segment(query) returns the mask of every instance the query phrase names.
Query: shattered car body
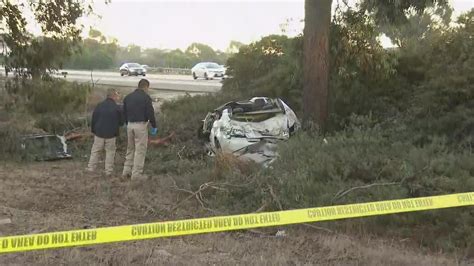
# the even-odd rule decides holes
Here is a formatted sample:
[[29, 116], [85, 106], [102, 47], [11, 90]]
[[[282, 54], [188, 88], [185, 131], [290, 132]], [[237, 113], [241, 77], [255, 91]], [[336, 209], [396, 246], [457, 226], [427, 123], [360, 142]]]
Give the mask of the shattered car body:
[[247, 101], [229, 102], [209, 113], [207, 115], [203, 122], [202, 133], [203, 138], [207, 141], [207, 145], [210, 155], [220, 151], [226, 153], [231, 153], [238, 157], [249, 159], [258, 163], [266, 165], [270, 163], [276, 158], [277, 154], [276, 148], [279, 141], [286, 140], [295, 132], [300, 128], [300, 124], [295, 114], [290, 107], [279, 98], [255, 97]]
[[29, 135], [22, 137], [21, 143], [21, 147], [24, 152], [25, 157], [31, 157], [38, 161], [47, 161], [65, 159], [73, 158], [68, 152], [66, 141], [66, 138], [62, 136], [49, 134], [37, 134], [35, 135]]

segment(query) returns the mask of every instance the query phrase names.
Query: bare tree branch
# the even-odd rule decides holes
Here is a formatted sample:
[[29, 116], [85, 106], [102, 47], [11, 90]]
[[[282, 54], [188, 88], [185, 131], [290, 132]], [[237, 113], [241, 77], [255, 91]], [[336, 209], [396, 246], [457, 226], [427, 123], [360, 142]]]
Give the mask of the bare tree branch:
[[280, 201], [276, 195], [273, 190], [273, 188], [269, 183], [267, 186], [269, 190], [270, 194], [271, 195], [273, 200], [278, 206], [280, 210], [284, 210], [283, 209], [282, 205]]
[[[335, 194], [334, 198], [333, 196], [333, 201], [337, 200], [341, 198], [354, 190], [363, 189], [380, 186], [385, 186], [400, 185], [404, 183], [406, 179], [411, 178], [426, 170], [429, 166], [429, 164], [424, 167], [415, 173], [410, 176], [406, 176], [401, 179], [400, 181], [396, 182], [376, 183], [374, 183], [366, 185], [354, 187], [351, 188], [346, 190], [342, 190]], [[377, 176], [376, 180], [377, 179], [379, 178], [384, 169], [385, 168], [382, 168]]]
[[337, 192], [333, 199], [333, 201], [341, 198], [346, 195], [352, 191], [359, 189], [364, 189], [377, 186], [383, 186], [398, 185], [402, 183], [400, 182], [392, 182], [388, 183], [375, 183], [367, 185], [355, 187], [348, 189], [344, 191]]
[[306, 223], [303, 224], [303, 225], [311, 228], [324, 231], [329, 233], [333, 233], [335, 232], [327, 228], [321, 227]]

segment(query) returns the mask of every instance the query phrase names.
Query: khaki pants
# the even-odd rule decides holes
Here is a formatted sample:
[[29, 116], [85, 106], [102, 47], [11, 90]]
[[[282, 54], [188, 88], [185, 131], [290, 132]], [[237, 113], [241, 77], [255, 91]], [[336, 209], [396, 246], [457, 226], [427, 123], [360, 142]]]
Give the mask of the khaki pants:
[[143, 170], [144, 166], [146, 153], [147, 149], [148, 136], [148, 132], [147, 128], [148, 122], [132, 122], [127, 124], [127, 149], [125, 162], [124, 164], [123, 175], [131, 175], [132, 179], [138, 177], [143, 174]]
[[116, 138], [110, 138], [106, 139], [95, 136], [93, 145], [91, 151], [90, 159], [88, 165], [88, 170], [92, 171], [96, 170], [98, 165], [100, 162], [101, 153], [105, 148], [105, 173], [108, 175], [112, 174], [113, 170], [115, 157], [116, 147]]

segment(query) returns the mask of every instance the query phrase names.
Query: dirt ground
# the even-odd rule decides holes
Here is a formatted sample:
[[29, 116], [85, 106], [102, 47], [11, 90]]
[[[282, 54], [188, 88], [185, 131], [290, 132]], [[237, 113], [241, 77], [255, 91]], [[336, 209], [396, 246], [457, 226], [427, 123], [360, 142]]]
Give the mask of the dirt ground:
[[[453, 255], [439, 254], [430, 254], [418, 249], [406, 246], [403, 241], [374, 239], [369, 237], [363, 239], [334, 233], [328, 233], [312, 228], [300, 226], [282, 227], [286, 234], [278, 237], [271, 233], [261, 234], [249, 231], [209, 234], [71, 248], [0, 255], [0, 265], [47, 265], [51, 264], [84, 265], [125, 265], [164, 264], [181, 265], [196, 264], [227, 265], [231, 264], [298, 265], [306, 264], [315, 265], [451, 265], [468, 264], [468, 262], [458, 262]], [[89, 174], [84, 171], [85, 163], [83, 159], [74, 160], [23, 164], [11, 163], [3, 163], [0, 167], [0, 218], [10, 218], [13, 223], [0, 225], [0, 236], [12, 235], [139, 223], [209, 216], [209, 214], [199, 208], [196, 202], [188, 201], [175, 211], [169, 211], [186, 196], [172, 189], [172, 179], [162, 176], [152, 176], [150, 180], [140, 184], [134, 184], [119, 178], [106, 178], [98, 174]]]

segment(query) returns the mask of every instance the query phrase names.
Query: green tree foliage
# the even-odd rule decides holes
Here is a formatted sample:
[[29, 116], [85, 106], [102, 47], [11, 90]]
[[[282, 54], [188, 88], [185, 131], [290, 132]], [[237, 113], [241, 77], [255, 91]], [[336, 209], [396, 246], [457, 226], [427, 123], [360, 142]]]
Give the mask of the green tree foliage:
[[[0, 25], [2, 25], [2, 37], [9, 49], [5, 56], [5, 63], [8, 68], [14, 68], [19, 69], [28, 68], [34, 77], [38, 77], [44, 74], [49, 70], [60, 68], [65, 58], [71, 54], [71, 49], [80, 38], [81, 26], [78, 21], [79, 18], [92, 12], [91, 4], [80, 0], [54, 1], [20, 1], [2, 0], [0, 3]], [[29, 33], [26, 28], [27, 24], [24, 11], [28, 11], [33, 14], [35, 22], [40, 26], [43, 37], [38, 38]]]
[[[328, 34], [330, 25], [329, 18], [331, 15], [331, 0], [317, 1], [306, 0], [305, 3], [304, 58], [304, 80], [303, 84], [304, 90], [303, 100], [304, 106], [304, 111], [303, 116], [305, 124], [315, 124], [320, 128], [325, 129], [328, 117], [328, 110], [329, 84], [328, 80], [329, 72], [327, 63], [330, 61], [329, 56], [329, 39]], [[427, 0], [415, 1], [409, 0], [389, 1], [361, 0], [356, 10], [362, 13], [370, 15], [376, 24], [385, 25], [392, 23], [396, 25], [406, 23], [409, 10], [420, 13], [427, 8], [437, 3], [441, 6], [447, 6], [447, 0]]]
[[421, 14], [427, 9], [437, 5], [439, 7], [448, 7], [448, 0], [415, 0], [417, 1], [409, 0], [386, 1], [368, 0], [361, 0], [359, 3], [360, 10], [363, 12], [368, 12], [374, 19], [377, 24], [382, 25], [393, 24], [398, 25], [402, 25], [408, 22], [411, 11]]
[[422, 11], [417, 12], [414, 10], [410, 10], [406, 16], [405, 22], [400, 24], [395, 24], [391, 23], [385, 24], [378, 24], [378, 30], [386, 34], [398, 47], [410, 49], [416, 46], [423, 46], [425, 41], [429, 41], [431, 37], [439, 34], [448, 28], [451, 21], [452, 9], [450, 6], [436, 4], [426, 8]]
[[91, 29], [89, 33], [89, 38], [86, 39], [80, 42], [78, 46], [78, 51], [69, 59], [65, 65], [65, 67], [69, 68], [80, 69], [105, 69], [110, 67], [114, 65], [117, 52], [119, 48], [117, 41], [113, 39], [109, 41], [101, 32], [97, 30]]
[[[92, 29], [88, 38], [79, 44], [78, 53], [73, 56], [65, 65], [69, 68], [78, 69], [105, 69], [116, 68], [120, 65], [126, 62], [136, 62], [154, 67], [187, 68], [193, 67], [197, 62], [210, 61], [222, 64], [226, 63], [229, 53], [217, 50], [213, 50], [210, 46], [204, 44], [196, 43], [191, 44], [185, 51], [178, 49], [169, 50], [154, 48], [144, 49], [137, 45], [129, 45], [126, 47], [120, 47], [117, 40], [105, 37], [98, 31]], [[232, 47], [236, 48], [241, 46], [238, 42], [234, 42]]]
[[331, 29], [330, 44], [330, 82], [329, 109], [331, 114], [329, 123], [333, 126], [344, 122], [352, 113], [364, 115], [372, 112], [381, 113], [386, 113], [390, 111], [391, 103], [398, 102], [403, 93], [390, 84], [395, 73], [396, 59], [392, 54], [386, 52], [377, 40], [379, 33], [373, 20], [366, 14], [350, 10], [335, 14]]
[[[445, 136], [456, 143], [463, 142], [471, 146], [474, 141], [474, 35], [474, 9], [460, 16], [456, 22], [456, 26], [437, 36], [430, 39], [430, 43], [416, 58], [421, 61], [416, 67], [423, 69], [421, 77], [413, 90], [413, 96], [411, 104], [413, 117], [417, 120], [417, 126], [422, 133], [431, 132]], [[413, 66], [405, 65], [400, 67], [409, 68]]]
[[[349, 11], [337, 15], [331, 26], [331, 48], [330, 75], [331, 83], [330, 108], [333, 114], [334, 124], [339, 124], [341, 119], [348, 117], [352, 113], [368, 114], [378, 106], [380, 110], [386, 107], [385, 103], [377, 101], [366, 102], [367, 97], [373, 98], [388, 92], [393, 88], [385, 86], [389, 78], [394, 74], [395, 58], [384, 50], [376, 39], [378, 33], [373, 23], [368, 23], [369, 19], [366, 15], [357, 12]], [[301, 114], [302, 104], [301, 100], [303, 83], [302, 70], [303, 57], [302, 46], [302, 37], [290, 38], [285, 36], [271, 35], [240, 49], [241, 51], [228, 59], [229, 73], [232, 78], [225, 81], [223, 89], [227, 91], [237, 91], [243, 93], [245, 97], [262, 96], [281, 97]], [[395, 101], [395, 99], [388, 97], [387, 101]]]
[[246, 46], [241, 47], [238, 53], [228, 59], [228, 74], [233, 77], [225, 81], [223, 88], [224, 91], [233, 91], [241, 93], [246, 97], [257, 96], [266, 96], [281, 97], [295, 107], [300, 105], [301, 76], [302, 54], [302, 38], [298, 37], [293, 39], [280, 35], [271, 35], [263, 38], [259, 41]]
[[225, 52], [228, 54], [234, 54], [238, 52], [241, 47], [245, 46], [245, 44], [238, 41], [232, 40], [229, 45]]
[[209, 46], [205, 44], [197, 43], [191, 43], [193, 44], [189, 45], [185, 51], [185, 53], [191, 61], [193, 65], [199, 62], [215, 62], [221, 64], [225, 63], [227, 59], [227, 54], [219, 50], [215, 51]]
[[185, 51], [186, 54], [190, 55], [205, 61], [212, 61], [216, 59], [217, 55], [215, 51], [209, 46], [205, 44], [197, 43], [191, 43], [193, 44], [189, 45]]
[[[403, 34], [403, 42], [412, 44], [393, 49], [383, 49], [377, 39], [381, 33], [374, 17], [368, 13], [350, 9], [335, 14], [331, 27], [330, 45], [330, 91], [329, 108], [331, 112], [329, 123], [330, 129], [337, 129], [344, 125], [352, 114], [365, 115], [371, 114], [378, 119], [391, 119], [402, 116], [410, 127], [417, 130], [421, 141], [431, 135], [445, 136], [458, 142], [472, 135], [472, 93], [473, 53], [472, 12], [462, 15], [454, 26], [448, 26], [448, 20], [441, 22], [437, 18], [439, 12], [428, 12], [412, 15], [425, 17], [421, 20], [431, 21], [423, 31], [422, 38], [415, 34]], [[302, 68], [301, 37], [289, 38], [282, 36], [268, 36], [243, 48], [228, 60], [229, 73], [233, 78], [225, 81], [223, 91], [241, 92], [245, 97], [258, 96], [281, 97], [301, 114], [302, 76]], [[399, 32], [412, 32], [408, 25], [404, 24]], [[419, 31], [419, 23], [415, 23], [411, 26]]]

